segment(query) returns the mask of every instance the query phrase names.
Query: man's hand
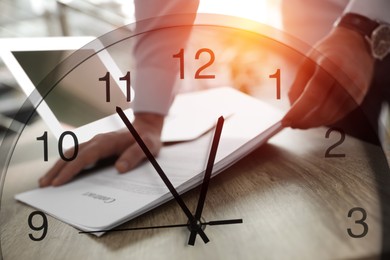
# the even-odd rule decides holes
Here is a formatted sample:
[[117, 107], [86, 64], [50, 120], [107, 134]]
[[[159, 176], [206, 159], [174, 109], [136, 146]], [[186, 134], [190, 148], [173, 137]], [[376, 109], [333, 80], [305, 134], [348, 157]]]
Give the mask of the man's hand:
[[315, 46], [314, 50], [309, 53], [307, 58], [298, 71], [297, 75], [289, 93], [289, 98], [292, 106], [281, 122], [286, 126], [305, 129], [334, 123], [341, 119], [359, 105], [360, 105], [368, 91], [372, 77], [374, 64], [374, 60], [371, 55], [367, 44], [363, 36], [349, 29], [337, 27], [333, 29], [327, 36]]
[[[84, 143], [79, 146], [79, 152], [77, 158], [69, 163], [62, 160], [57, 161], [55, 165], [39, 180], [39, 184], [42, 188], [50, 185], [57, 186], [67, 183], [75, 177], [84, 168], [94, 164], [101, 159], [113, 156], [119, 156], [115, 164], [115, 166], [119, 173], [124, 173], [135, 167], [146, 157], [133, 138], [126, 129], [121, 131], [97, 135], [89, 141]], [[160, 140], [164, 117], [156, 114], [143, 113], [135, 114], [134, 126], [150, 150], [155, 155], [158, 153], [162, 145]], [[72, 150], [66, 152], [72, 154]]]

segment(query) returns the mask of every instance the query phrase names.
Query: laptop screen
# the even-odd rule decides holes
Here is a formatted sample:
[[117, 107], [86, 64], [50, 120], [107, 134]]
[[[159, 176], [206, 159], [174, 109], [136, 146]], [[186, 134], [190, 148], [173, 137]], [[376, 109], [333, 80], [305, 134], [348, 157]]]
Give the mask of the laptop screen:
[[[26, 74], [42, 96], [44, 95], [48, 88], [53, 88], [45, 98], [47, 104], [59, 122], [71, 128], [77, 128], [112, 114], [115, 113], [113, 105], [105, 101], [106, 95], [105, 82], [99, 81], [99, 78], [103, 77], [109, 69], [103, 62], [101, 57], [94, 55], [94, 50], [83, 49], [77, 52], [89, 52], [82, 55], [91, 55], [91, 57], [80, 65], [69, 71], [62, 71], [61, 65], [56, 68], [56, 66], [73, 53], [73, 50], [53, 50], [21, 51], [12, 51], [14, 56]], [[110, 85], [111, 99], [116, 101], [112, 104], [120, 104], [123, 108], [127, 108], [131, 105], [125, 101], [125, 97], [123, 93], [119, 88], [115, 80], [111, 80]], [[58, 74], [58, 80], [54, 75], [53, 85], [55, 81], [60, 81], [54, 86], [43, 86], [40, 82], [50, 73]], [[67, 74], [66, 78], [60, 79], [63, 74]]]

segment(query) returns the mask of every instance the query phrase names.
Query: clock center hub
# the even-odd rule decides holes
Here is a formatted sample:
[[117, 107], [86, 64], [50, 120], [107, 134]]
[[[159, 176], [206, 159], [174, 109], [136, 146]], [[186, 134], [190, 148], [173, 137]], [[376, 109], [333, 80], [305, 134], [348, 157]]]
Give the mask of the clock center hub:
[[[205, 224], [204, 226], [200, 220], [195, 220], [193, 221], [189, 221], [188, 224], [189, 222], [188, 229], [191, 231], [197, 231], [201, 229], [204, 230], [206, 226]], [[204, 223], [203, 219], [202, 220]]]

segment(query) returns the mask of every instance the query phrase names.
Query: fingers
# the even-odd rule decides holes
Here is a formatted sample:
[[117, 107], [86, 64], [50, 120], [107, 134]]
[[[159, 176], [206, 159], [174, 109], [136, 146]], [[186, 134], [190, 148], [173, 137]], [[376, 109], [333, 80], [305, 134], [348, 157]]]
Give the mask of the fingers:
[[93, 142], [89, 144], [81, 151], [80, 150], [77, 160], [64, 164], [64, 166], [52, 180], [51, 185], [58, 186], [64, 184], [68, 182], [72, 179], [81, 171], [87, 166], [96, 163], [97, 160], [104, 158], [100, 152], [99, 145]]
[[[162, 145], [160, 138], [163, 125], [164, 118], [162, 115], [146, 113], [138, 113], [135, 120], [133, 124], [141, 138], [150, 151], [153, 155], [157, 155]], [[122, 152], [115, 165], [118, 172], [123, 173], [128, 171], [133, 168], [137, 165], [146, 157], [142, 150], [137, 143], [133, 140], [131, 145], [130, 145]], [[130, 134], [128, 131], [127, 133], [129, 136]]]
[[350, 104], [352, 103], [356, 104], [345, 90], [339, 85], [334, 85], [331, 90], [325, 102], [318, 106], [313, 109], [302, 121], [297, 123], [295, 127], [300, 128], [319, 127], [317, 126], [329, 125], [334, 123], [341, 119], [348, 113], [357, 105], [353, 106]]
[[[137, 143], [134, 143], [122, 153], [115, 164], [115, 166], [119, 173], [124, 173], [132, 169], [142, 161], [146, 158], [146, 157], [142, 150]], [[140, 133], [142, 139], [150, 151], [154, 156], [158, 153], [162, 145], [160, 140], [157, 136], [149, 135], [143, 135]]]
[[307, 83], [301, 83], [304, 89], [291, 108], [283, 118], [282, 123], [286, 126], [290, 126], [294, 128], [306, 129], [334, 123], [341, 119], [351, 111], [357, 107], [357, 101], [353, 99], [349, 92], [332, 77], [328, 72], [323, 69], [323, 66], [318, 65], [312, 76]]
[[305, 88], [306, 84], [312, 76], [315, 71], [316, 67], [316, 65], [310, 58], [306, 58], [300, 67], [298, 71], [295, 79], [289, 91], [288, 95], [290, 103], [290, 104], [294, 104], [296, 100], [300, 97]]
[[54, 166], [42, 177], [39, 180], [39, 186], [41, 187], [45, 187], [50, 186], [53, 179], [57, 176], [58, 172], [62, 169], [66, 162], [62, 160], [58, 160]]
[[[282, 120], [282, 124], [296, 128], [301, 128], [303, 129], [317, 126], [318, 122], [316, 117], [319, 110], [322, 110], [324, 103], [328, 100], [333, 88], [335, 85], [335, 81], [321, 66], [317, 66], [311, 78], [305, 83], [304, 81], [298, 83], [302, 86], [299, 87], [303, 89], [300, 95], [293, 104], [291, 108], [287, 113]], [[332, 107], [327, 107], [328, 111], [323, 111], [323, 116], [328, 113], [333, 114]], [[294, 82], [295, 88], [298, 89], [298, 84], [297, 82]]]
[[[39, 179], [39, 183], [40, 187], [45, 187], [51, 185], [52, 185], [52, 181], [55, 179], [65, 166], [66, 166], [67, 162], [61, 159], [55, 163], [55, 164], [44, 176]], [[73, 154], [74, 148], [72, 148], [67, 151], [66, 151], [64, 155], [67, 156], [69, 155], [67, 154]], [[79, 149], [83, 149], [81, 148], [86, 145], [85, 143], [79, 146]]]
[[374, 62], [364, 43], [364, 39], [353, 31], [342, 28], [335, 28], [329, 32], [329, 34], [316, 44], [312, 50], [308, 53], [308, 57], [299, 70], [289, 93], [289, 98], [292, 104], [291, 108], [282, 120], [283, 126], [290, 126], [294, 128], [307, 128], [331, 124], [336, 122], [344, 117], [361, 103], [368, 92], [374, 69]]
[[[94, 164], [99, 160], [116, 155], [120, 156], [115, 165], [118, 171], [122, 173], [129, 171], [141, 162], [145, 157], [144, 153], [127, 130], [97, 135], [89, 141], [80, 145], [78, 154], [76, 158], [69, 162], [61, 160], [57, 161], [55, 165], [39, 180], [40, 187], [44, 187], [52, 185], [55, 186], [63, 185], [71, 180], [84, 169], [89, 166]], [[160, 140], [163, 119], [160, 115], [156, 120], [156, 116], [143, 115], [139, 121], [135, 124], [138, 132], [152, 154], [156, 155], [161, 148], [162, 144]], [[65, 158], [73, 154], [73, 148], [65, 153]]]
[[[79, 148], [79, 152], [76, 158], [69, 162], [59, 160], [39, 181], [40, 187], [45, 187], [50, 185], [57, 186], [67, 183], [86, 167], [96, 163], [99, 160], [114, 155], [119, 155], [131, 142], [131, 138], [128, 136], [123, 136], [123, 133], [109, 133], [102, 135], [97, 135], [89, 141], [80, 145]], [[72, 148], [71, 150], [67, 151], [65, 155], [74, 153]]]

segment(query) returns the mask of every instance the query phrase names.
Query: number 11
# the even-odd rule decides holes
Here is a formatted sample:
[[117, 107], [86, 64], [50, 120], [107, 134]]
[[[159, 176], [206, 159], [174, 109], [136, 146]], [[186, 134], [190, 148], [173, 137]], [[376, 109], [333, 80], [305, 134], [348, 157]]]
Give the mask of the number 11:
[[[131, 98], [130, 93], [131, 93], [130, 86], [131, 83], [130, 72], [128, 71], [125, 76], [119, 78], [120, 81], [126, 81], [126, 93], [127, 99], [126, 97], [127, 102], [130, 102]], [[106, 72], [105, 76], [99, 78], [99, 81], [105, 81], [106, 91], [106, 102], [110, 102], [110, 72]]]

